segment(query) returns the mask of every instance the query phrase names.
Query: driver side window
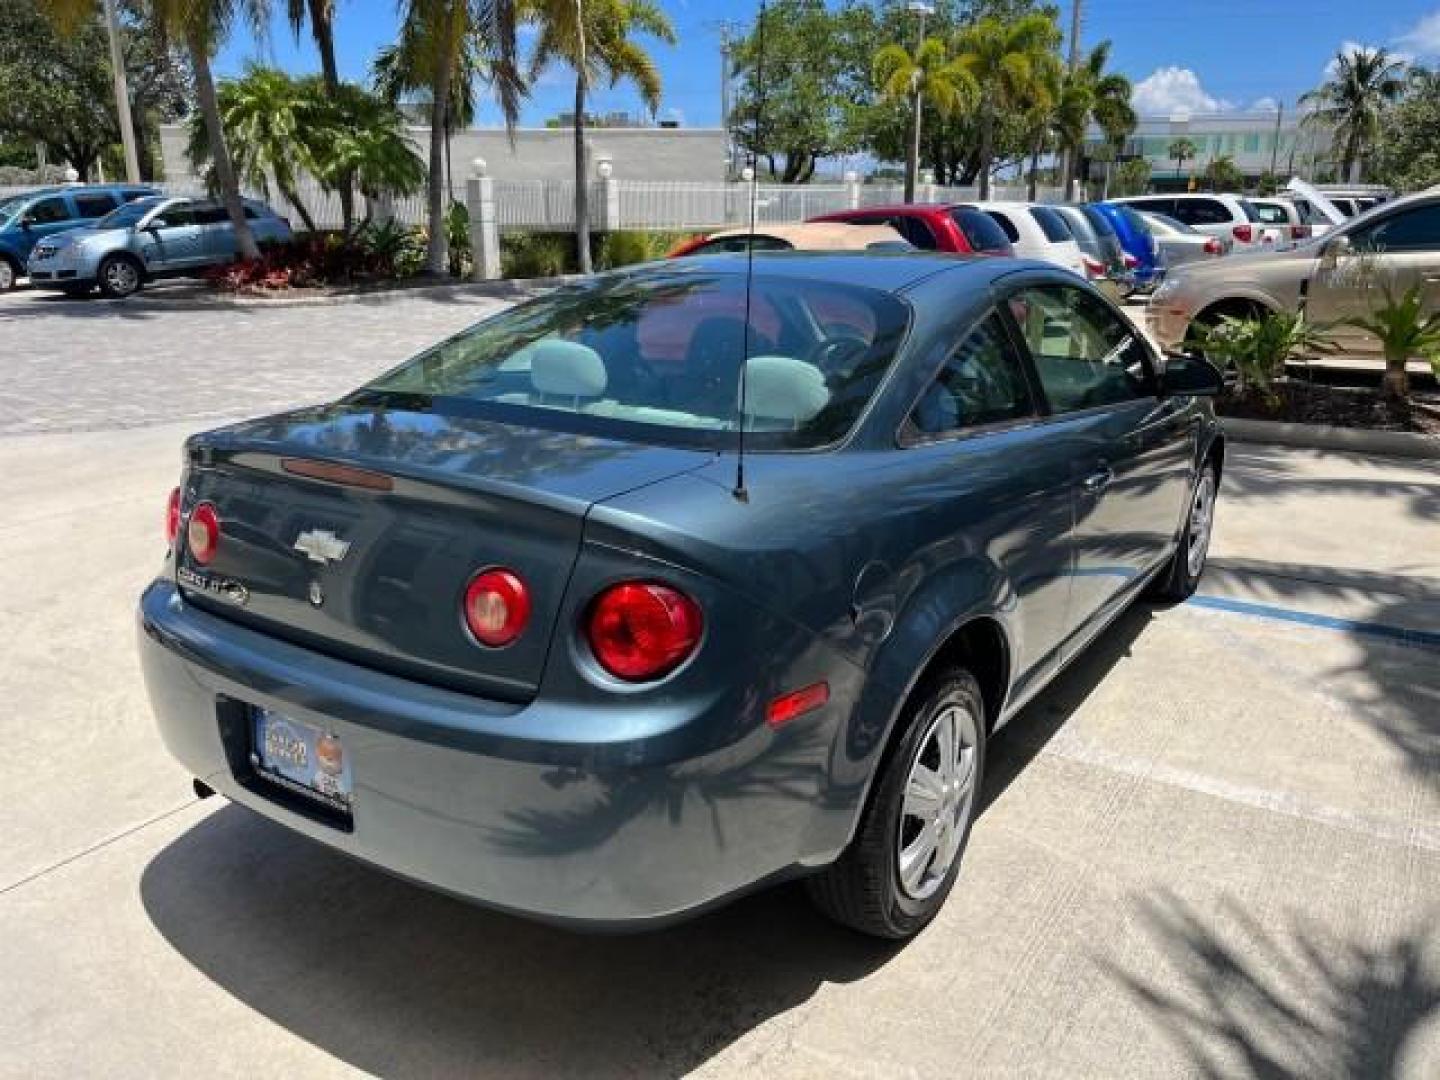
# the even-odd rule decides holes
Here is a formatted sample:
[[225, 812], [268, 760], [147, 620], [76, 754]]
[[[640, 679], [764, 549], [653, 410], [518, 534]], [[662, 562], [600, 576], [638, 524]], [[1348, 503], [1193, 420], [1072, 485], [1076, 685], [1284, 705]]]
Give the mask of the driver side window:
[[1155, 387], [1148, 352], [1139, 335], [1101, 301], [1084, 290], [1064, 285], [1045, 285], [1021, 289], [1009, 299], [1010, 311], [1021, 329], [1035, 364], [1042, 388], [1054, 412], [1063, 413], [1106, 406], [1155, 396]]

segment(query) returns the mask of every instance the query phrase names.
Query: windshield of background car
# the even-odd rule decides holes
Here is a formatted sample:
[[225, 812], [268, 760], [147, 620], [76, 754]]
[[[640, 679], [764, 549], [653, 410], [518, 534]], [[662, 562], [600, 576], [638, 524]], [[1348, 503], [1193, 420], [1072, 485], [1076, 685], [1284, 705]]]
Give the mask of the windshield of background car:
[[94, 227], [98, 230], [124, 228], [129, 228], [139, 223], [143, 217], [163, 202], [162, 198], [152, 197], [135, 200], [111, 212], [99, 220]]
[[376, 396], [399, 407], [483, 417], [509, 423], [666, 444], [729, 447], [739, 427], [740, 360], [746, 353], [746, 448], [808, 449], [833, 443], [847, 435], [888, 371], [908, 324], [909, 307], [890, 293], [830, 282], [756, 275], [748, 302], [744, 274], [674, 273], [560, 290], [482, 322], [423, 353], [354, 394], [364, 401]]
[[29, 201], [27, 197], [13, 197], [7, 200], [0, 200], [0, 227], [6, 226], [16, 217], [23, 206]]

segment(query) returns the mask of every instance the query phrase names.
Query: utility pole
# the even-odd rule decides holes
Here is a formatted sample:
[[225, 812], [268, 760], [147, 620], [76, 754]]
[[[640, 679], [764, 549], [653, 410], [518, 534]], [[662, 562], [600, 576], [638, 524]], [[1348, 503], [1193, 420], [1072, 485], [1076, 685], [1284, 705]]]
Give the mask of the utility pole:
[[141, 182], [139, 164], [129, 100], [123, 51], [121, 45], [114, 0], [102, 0], [108, 35], [118, 122], [124, 151], [127, 179], [132, 184]]
[[727, 177], [733, 173], [735, 161], [735, 152], [732, 139], [730, 122], [732, 107], [732, 95], [734, 76], [733, 64], [734, 46], [733, 35], [741, 29], [741, 24], [733, 20], [719, 20], [706, 24], [716, 29], [720, 38], [721, 75], [720, 96], [721, 126], [725, 134], [725, 148]]
[[[1068, 59], [1069, 69], [1072, 76], [1080, 67], [1081, 55], [1082, 0], [1072, 0], [1071, 24], [1069, 38], [1069, 54]], [[1062, 155], [1063, 186], [1066, 202], [1074, 198], [1074, 182], [1077, 163], [1074, 159], [1074, 151], [1067, 146]]]
[[1278, 154], [1284, 110], [1283, 101], [1277, 101], [1276, 118], [1272, 147], [1271, 159], [1269, 172], [1272, 178], [1278, 181], [1275, 172], [1278, 160]]
[[[905, 176], [903, 201], [908, 204], [914, 201], [918, 176], [921, 145], [922, 101], [921, 73], [917, 65], [912, 73], [912, 100], [913, 114], [910, 152]], [[917, 62], [924, 43], [925, 23], [927, 16], [934, 13], [934, 6], [923, 0], [910, 0], [906, 9], [919, 16], [916, 50], [914, 58]]]

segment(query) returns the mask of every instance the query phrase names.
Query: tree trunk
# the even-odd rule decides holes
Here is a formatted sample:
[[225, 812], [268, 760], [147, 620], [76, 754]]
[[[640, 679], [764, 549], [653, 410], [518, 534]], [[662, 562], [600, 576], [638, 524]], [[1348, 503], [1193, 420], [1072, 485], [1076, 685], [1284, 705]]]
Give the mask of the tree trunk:
[[1382, 394], [1389, 399], [1409, 400], [1409, 378], [1407, 366], [1408, 357], [1403, 354], [1387, 353], [1386, 358], [1386, 368], [1383, 379]]
[[313, 233], [318, 231], [312, 217], [297, 191], [288, 185], [281, 185], [277, 178], [277, 186], [283, 198], [287, 200], [294, 208], [306, 230]]
[[1064, 148], [1061, 163], [1061, 169], [1063, 178], [1064, 194], [1064, 200], [1068, 202], [1073, 201], [1074, 196], [1075, 166], [1076, 155], [1073, 148], [1068, 145]]
[[237, 252], [241, 259], [258, 260], [260, 253], [244, 210], [238, 183], [222, 125], [216, 90], [208, 54], [208, 44], [200, 34], [191, 29], [187, 36], [194, 72], [196, 90], [207, 131], [214, 171], [220, 194], [235, 232]]
[[453, 64], [454, 43], [449, 38], [451, 20], [447, 17], [441, 34], [444, 39], [436, 51], [438, 61], [433, 75], [429, 143], [429, 166], [427, 190], [427, 216], [429, 231], [426, 259], [426, 275], [435, 278], [445, 277], [448, 267], [447, 232], [445, 226], [444, 157]]
[[917, 87], [912, 99], [912, 126], [907, 148], [906, 170], [903, 202], [914, 203], [916, 187], [918, 180], [922, 119], [922, 97]]
[[577, 74], [575, 90], [574, 147], [575, 196], [575, 232], [578, 268], [580, 273], [589, 274], [593, 272], [589, 232], [588, 193], [588, 173], [585, 148], [585, 123], [584, 112], [586, 97], [585, 77], [583, 71]]
[[1027, 193], [1027, 199], [1031, 202], [1037, 202], [1038, 182], [1038, 163], [1042, 152], [1043, 136], [1036, 139], [1032, 146], [1028, 176]]
[[990, 176], [993, 157], [993, 141], [994, 113], [987, 107], [982, 111], [981, 124], [979, 183], [979, 199], [984, 202], [990, 198], [991, 180]]
[[[323, 0], [309, 0], [309, 17], [313, 39], [320, 57], [324, 84], [333, 97], [337, 93], [340, 83], [334, 45], [334, 28]], [[354, 218], [354, 194], [352, 177], [348, 174], [341, 176], [338, 187], [338, 195], [341, 206], [343, 226], [346, 233], [350, 232]]]

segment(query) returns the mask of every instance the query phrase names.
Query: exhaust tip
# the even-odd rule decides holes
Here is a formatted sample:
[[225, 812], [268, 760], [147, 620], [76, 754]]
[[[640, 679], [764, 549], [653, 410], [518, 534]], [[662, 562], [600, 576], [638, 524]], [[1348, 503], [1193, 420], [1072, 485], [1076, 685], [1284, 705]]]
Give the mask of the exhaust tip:
[[197, 778], [192, 781], [193, 790], [197, 798], [202, 800], [214, 796], [215, 790]]

